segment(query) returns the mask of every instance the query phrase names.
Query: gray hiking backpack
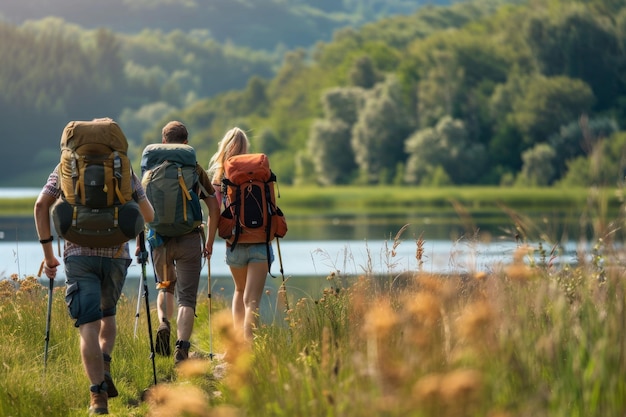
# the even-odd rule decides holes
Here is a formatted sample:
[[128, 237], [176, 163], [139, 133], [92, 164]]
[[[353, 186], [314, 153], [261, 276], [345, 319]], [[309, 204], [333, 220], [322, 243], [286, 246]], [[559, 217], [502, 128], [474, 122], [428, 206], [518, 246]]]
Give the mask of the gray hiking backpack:
[[146, 194], [154, 209], [155, 213], [154, 219], [148, 226], [161, 236], [172, 237], [184, 235], [198, 228], [201, 224], [203, 219], [202, 210], [199, 198], [194, 189], [199, 180], [196, 170], [197, 161], [194, 148], [185, 144], [151, 144], [144, 149], [141, 162], [142, 181]]

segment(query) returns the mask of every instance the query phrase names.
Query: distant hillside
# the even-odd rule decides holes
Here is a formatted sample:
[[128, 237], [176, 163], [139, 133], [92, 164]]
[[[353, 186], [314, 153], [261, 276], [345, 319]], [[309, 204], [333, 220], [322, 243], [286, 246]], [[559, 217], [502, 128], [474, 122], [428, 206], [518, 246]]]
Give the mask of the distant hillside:
[[27, 20], [55, 16], [88, 29], [92, 28], [105, 27], [117, 32], [136, 33], [144, 29], [155, 29], [167, 32], [177, 29], [187, 31], [194, 29], [208, 30], [214, 39], [220, 42], [228, 41], [255, 49], [273, 50], [277, 47], [291, 49], [295, 47], [314, 45], [317, 41], [329, 41], [336, 29], [347, 26], [356, 26], [393, 15], [410, 14], [426, 4], [446, 5], [455, 2], [450, 0], [106, 0], [22, 0], [0, 3], [0, 16], [10, 23], [20, 24]]

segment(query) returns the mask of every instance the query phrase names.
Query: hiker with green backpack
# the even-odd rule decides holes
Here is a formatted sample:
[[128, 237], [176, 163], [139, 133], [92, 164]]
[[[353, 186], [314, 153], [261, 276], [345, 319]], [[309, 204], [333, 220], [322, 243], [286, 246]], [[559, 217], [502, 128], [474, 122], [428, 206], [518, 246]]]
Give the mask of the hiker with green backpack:
[[[206, 172], [197, 162], [194, 148], [188, 145], [188, 133], [185, 125], [177, 121], [172, 121], [163, 126], [161, 143], [148, 145], [141, 155], [142, 182], [148, 197], [155, 209], [155, 219], [149, 223], [148, 242], [150, 246], [157, 287], [157, 313], [159, 321], [156, 337], [156, 353], [165, 356], [171, 356], [170, 338], [171, 328], [170, 320], [173, 316], [175, 298], [178, 306], [174, 363], [178, 364], [188, 358], [191, 345], [190, 340], [194, 324], [196, 303], [203, 257], [210, 262], [219, 216], [219, 208], [213, 187]], [[207, 231], [203, 226], [203, 215], [200, 200], [204, 201], [208, 209]]]
[[111, 357], [116, 337], [116, 308], [131, 261], [128, 240], [133, 239], [143, 230], [144, 223], [153, 220], [154, 211], [137, 176], [133, 172], [126, 154], [128, 143], [120, 127], [110, 118], [88, 121], [74, 121], [67, 124], [61, 138], [61, 160], [50, 175], [35, 203], [34, 212], [35, 225], [44, 253], [43, 270], [50, 281], [55, 278], [60, 263], [54, 254], [50, 218], [51, 212], [57, 234], [65, 239], [63, 256], [66, 279], [65, 297], [70, 317], [74, 320], [80, 336], [80, 352], [84, 368], [90, 384], [90, 414], [108, 414], [108, 399], [118, 395], [111, 374]]
[[271, 242], [275, 237], [283, 237], [287, 231], [286, 221], [281, 211], [276, 205], [274, 191], [275, 175], [271, 172], [267, 155], [258, 153], [248, 154], [249, 140], [245, 132], [237, 127], [229, 130], [218, 144], [218, 150], [210, 159], [208, 171], [218, 195], [221, 213], [218, 228], [220, 237], [226, 240], [226, 262], [230, 269], [235, 286], [232, 302], [232, 312], [234, 329], [241, 333], [247, 342], [252, 342], [254, 329], [258, 327], [260, 303], [267, 276], [274, 258]]

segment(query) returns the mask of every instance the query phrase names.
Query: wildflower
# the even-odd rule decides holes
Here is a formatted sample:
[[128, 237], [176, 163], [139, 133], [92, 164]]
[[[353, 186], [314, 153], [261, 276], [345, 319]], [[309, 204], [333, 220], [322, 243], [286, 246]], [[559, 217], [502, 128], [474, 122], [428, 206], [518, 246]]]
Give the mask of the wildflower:
[[532, 269], [525, 263], [524, 259], [528, 256], [532, 255], [533, 250], [530, 246], [524, 245], [526, 246], [522, 246], [515, 251], [512, 264], [506, 267], [504, 271], [507, 277], [512, 280], [520, 282], [524, 282], [529, 280], [532, 276]]
[[0, 283], [0, 299], [12, 297], [15, 293], [16, 289], [14, 284], [12, 281], [6, 280], [1, 280]]
[[466, 410], [471, 406], [476, 404], [483, 387], [482, 375], [478, 371], [470, 369], [460, 369], [452, 371], [444, 376], [441, 382], [440, 389], [442, 397], [448, 408], [456, 410]]
[[23, 279], [25, 280], [20, 281], [20, 291], [22, 291], [29, 294], [38, 294], [42, 288], [42, 287], [34, 276], [30, 276]]
[[208, 374], [211, 366], [209, 361], [205, 360], [197, 359], [190, 359], [180, 363], [176, 368], [176, 371], [179, 377], [185, 379], [191, 379], [195, 377], [203, 376]]
[[494, 314], [490, 305], [485, 301], [478, 301], [467, 306], [462, 313], [458, 320], [458, 330], [461, 337], [468, 341], [483, 344], [488, 344], [492, 341], [493, 335], [493, 330]]
[[227, 353], [225, 359], [229, 362], [236, 359], [241, 354], [248, 349], [248, 345], [245, 341], [243, 335], [243, 331], [234, 327], [232, 320], [232, 315], [228, 309], [224, 309], [215, 313], [213, 320], [216, 332], [220, 339], [225, 344], [225, 350]]
[[441, 374], [428, 374], [418, 380], [412, 388], [413, 394], [419, 404], [427, 408], [431, 408], [437, 406], [440, 401], [440, 390], [443, 377]]
[[287, 310], [289, 305], [288, 302], [287, 293], [286, 288], [283, 282], [279, 288], [277, 295], [277, 302], [279, 306], [280, 306], [282, 310]]
[[418, 287], [424, 291], [429, 291], [436, 294], [441, 292], [443, 287], [443, 283], [440, 278], [432, 274], [421, 273], [416, 276], [416, 282], [418, 285]]
[[228, 372], [225, 379], [225, 383], [232, 391], [236, 395], [245, 397], [251, 376], [249, 375], [252, 362], [252, 351], [250, 343], [246, 342], [244, 338], [243, 331], [234, 327], [229, 309], [224, 309], [215, 314], [214, 320], [216, 332], [223, 344], [226, 352], [223, 359], [228, 363]]
[[365, 331], [371, 337], [377, 337], [381, 339], [387, 336], [392, 328], [397, 324], [398, 320], [397, 313], [390, 307], [389, 300], [381, 297], [377, 303], [373, 305], [369, 312], [366, 313], [365, 320]]
[[438, 327], [441, 322], [441, 304], [439, 298], [428, 292], [421, 291], [414, 295], [407, 295], [405, 298], [405, 311], [408, 316], [407, 319], [406, 334], [417, 347], [424, 348], [441, 339], [436, 336], [441, 334]]
[[153, 417], [186, 416], [193, 417], [208, 417], [213, 414], [208, 406], [209, 402], [204, 392], [199, 388], [189, 384], [180, 385], [160, 384], [155, 386], [147, 393], [146, 400], [150, 408], [148, 416]]
[[434, 294], [422, 291], [415, 294], [410, 294], [405, 297], [405, 310], [414, 318], [425, 324], [426, 326], [431, 327], [441, 318], [441, 306], [438, 298]]
[[531, 279], [533, 275], [533, 271], [529, 266], [522, 264], [514, 264], [506, 267], [504, 271], [507, 277], [513, 281], [521, 282], [525, 282]]
[[477, 271], [474, 275], [474, 279], [477, 281], [485, 281], [488, 276], [488, 274], [486, 272], [482, 271]]

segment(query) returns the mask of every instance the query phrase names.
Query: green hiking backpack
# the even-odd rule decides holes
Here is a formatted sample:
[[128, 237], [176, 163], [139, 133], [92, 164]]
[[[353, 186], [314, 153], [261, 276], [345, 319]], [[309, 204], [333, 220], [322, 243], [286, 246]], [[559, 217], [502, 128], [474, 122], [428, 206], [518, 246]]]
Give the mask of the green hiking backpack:
[[62, 198], [52, 207], [52, 216], [57, 233], [68, 241], [87, 247], [109, 247], [116, 246], [136, 237], [144, 228], [144, 221], [137, 203], [133, 200], [132, 169], [127, 153], [128, 145], [126, 137], [119, 126], [112, 119], [98, 119], [91, 121], [73, 121], [68, 123], [64, 129], [60, 140], [61, 156], [58, 169]]
[[198, 228], [202, 223], [203, 218], [201, 204], [198, 196], [194, 189], [198, 183], [198, 175], [196, 171], [197, 160], [194, 148], [185, 144], [174, 144], [163, 143], [148, 145], [143, 151], [141, 163], [142, 175], [142, 183], [146, 191], [146, 194], [154, 209], [155, 213], [154, 221], [149, 223], [149, 227], [161, 236], [172, 237], [184, 235]]

